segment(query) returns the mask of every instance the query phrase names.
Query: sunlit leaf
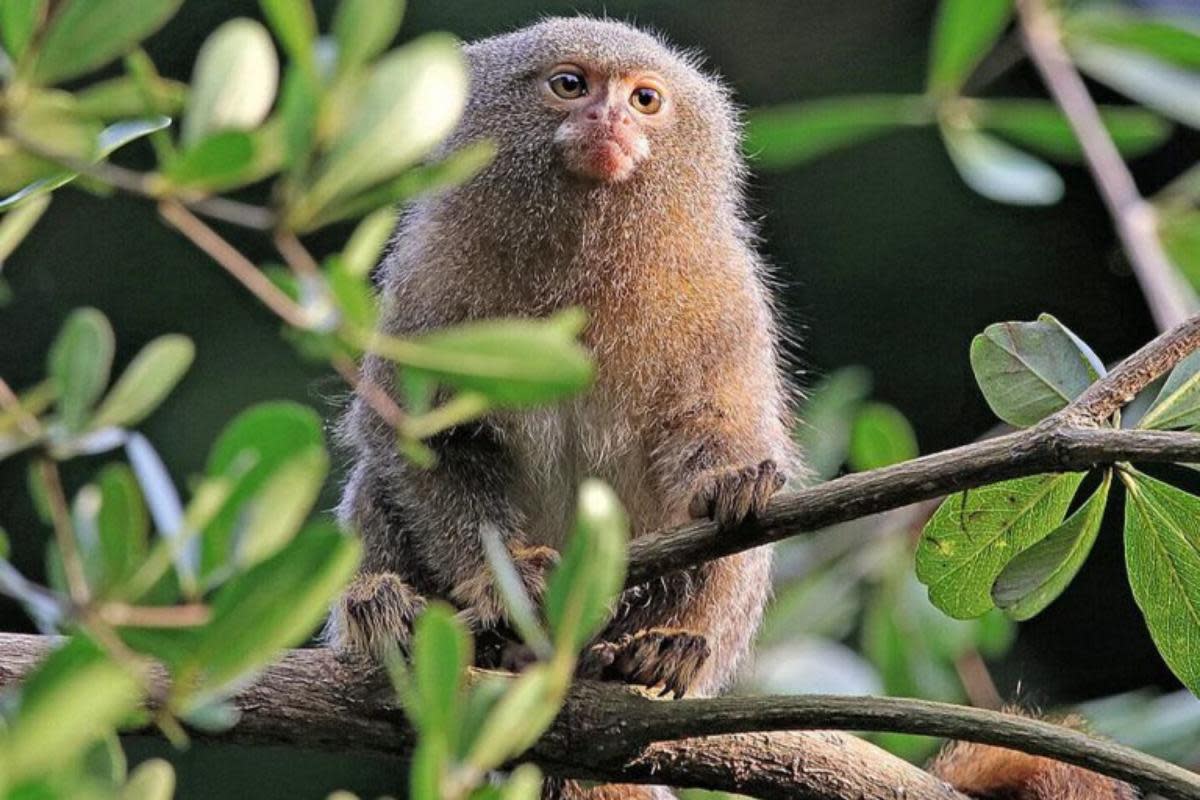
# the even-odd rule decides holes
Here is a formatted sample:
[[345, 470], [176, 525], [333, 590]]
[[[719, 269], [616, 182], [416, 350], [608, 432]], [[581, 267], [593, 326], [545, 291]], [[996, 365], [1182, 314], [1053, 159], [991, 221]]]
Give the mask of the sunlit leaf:
[[405, 4], [402, 0], [342, 0], [338, 5], [333, 22], [333, 32], [338, 48], [338, 72], [344, 73], [355, 69], [385, 50], [396, 36], [402, 20]]
[[167, 761], [160, 759], [150, 759], [142, 763], [134, 770], [125, 786], [121, 789], [120, 800], [170, 800], [174, 797], [175, 783], [175, 776], [173, 768]]
[[756, 110], [749, 117], [745, 150], [759, 167], [768, 169], [787, 167], [874, 137], [903, 126], [918, 126], [932, 124], [933, 118], [931, 107], [925, 97], [904, 95], [880, 95], [821, 99], [788, 105]]
[[1006, 28], [1012, 15], [1012, 0], [941, 0], [934, 25], [927, 82], [929, 90], [940, 95], [957, 92]]
[[1170, 64], [1143, 53], [1098, 44], [1078, 43], [1071, 48], [1072, 59], [1090, 76], [1143, 105], [1193, 128], [1200, 128], [1200, 73]]
[[1194, 693], [1200, 693], [1200, 539], [1197, 535], [1196, 521], [1200, 516], [1200, 498], [1145, 475], [1123, 473], [1122, 477], [1128, 490], [1125, 521], [1126, 564], [1133, 593], [1158, 650], [1177, 677]]
[[91, 422], [94, 428], [113, 426], [131, 427], [138, 424], [156, 409], [182, 378], [194, 359], [194, 346], [188, 337], [176, 334], [168, 334], [152, 340], [135, 356], [99, 407]]
[[1163, 429], [1182, 428], [1200, 425], [1200, 352], [1194, 352], [1182, 360], [1172, 371], [1153, 404], [1140, 421], [1138, 427], [1150, 429]]
[[[396, 213], [391, 207], [384, 207], [366, 217], [358, 224], [342, 252], [342, 262], [347, 273], [358, 278], [367, 278], [378, 262], [396, 225]], [[0, 233], [4, 230], [0, 222]]]
[[1044, 539], [1025, 550], [1009, 562], [997, 579], [992, 589], [992, 597], [998, 607], [1016, 620], [1026, 620], [1040, 613], [1064, 591], [1084, 564], [1100, 531], [1112, 477], [1110, 470], [1105, 472], [1103, 482], [1085, 503]]
[[313, 508], [319, 494], [328, 470], [328, 457], [323, 446], [313, 446], [293, 456], [270, 475], [263, 486], [248, 504], [241, 523], [241, 534], [236, 541], [238, 566], [248, 566], [262, 560], [277, 551], [295, 536]]
[[182, 141], [185, 146], [194, 145], [211, 133], [226, 130], [245, 130], [253, 128], [265, 119], [273, 103], [278, 83], [278, 61], [269, 33], [260, 23], [239, 17], [224, 23], [210, 35], [198, 53], [193, 73], [191, 91], [182, 127]]
[[919, 450], [915, 432], [906, 417], [895, 407], [881, 403], [872, 403], [863, 407], [854, 419], [849, 446], [849, 463], [854, 470], [862, 471], [884, 467], [917, 457]]
[[515, 680], [484, 721], [466, 758], [466, 762], [475, 768], [484, 771], [495, 768], [523, 752], [536, 741], [556, 717], [565, 693], [567, 681], [553, 669], [552, 664], [540, 663], [528, 668]]
[[980, 195], [999, 202], [1018, 205], [1051, 205], [1061, 199], [1064, 191], [1063, 181], [1056, 171], [1044, 162], [989, 135], [973, 130], [943, 126], [943, 138], [952, 161], [966, 184]]
[[495, 528], [485, 528], [481, 533], [483, 548], [489, 570], [505, 609], [507, 620], [525, 644], [529, 646], [538, 657], [550, 657], [551, 649], [546, 635], [542, 628], [527, 589], [513, 561], [511, 554]]
[[991, 591], [996, 579], [1015, 556], [1043, 539], [1062, 522], [1072, 498], [1085, 476], [1081, 473], [1064, 473], [1015, 479], [956, 494], [944, 501], [925, 527], [916, 555], [917, 578], [928, 587], [931, 601], [950, 616], [961, 619], [976, 617], [993, 607]]
[[[973, 120], [981, 128], [1000, 135], [1004, 138], [1053, 158], [1077, 160], [1082, 158], [1082, 150], [1066, 118], [1054, 103], [1048, 101], [1013, 99], [973, 100]], [[1101, 108], [1101, 115], [1110, 136], [1120, 152], [1127, 157], [1134, 157], [1159, 147], [1172, 133], [1172, 125], [1157, 115], [1136, 107], [1108, 106]]]
[[537, 800], [541, 796], [542, 784], [542, 774], [538, 767], [532, 764], [527, 763], [519, 766], [511, 773], [507, 781], [500, 790], [500, 800]]
[[135, 3], [128, 0], [66, 0], [56, 12], [39, 48], [32, 79], [40, 83], [54, 83], [83, 74], [122, 55], [163, 25], [180, 7], [182, 0], [141, 0]]
[[163, 172], [164, 176], [174, 184], [196, 188], [221, 189], [234, 187], [248, 174], [256, 155], [254, 138], [242, 131], [226, 130], [207, 135], [182, 151], [168, 163]]
[[611, 607], [624, 583], [628, 534], [628, 523], [624, 510], [612, 489], [600, 481], [589, 479], [580, 484], [574, 525], [560, 563], [549, 577], [544, 604], [545, 615], [554, 636], [556, 647], [577, 653], [607, 620]]
[[107, 318], [96, 309], [84, 308], [72, 312], [53, 343], [48, 356], [48, 373], [57, 385], [59, 416], [69, 431], [80, 431], [87, 422], [93, 405], [107, 385], [115, 346], [114, 336]]
[[970, 358], [976, 379], [990, 407], [999, 418], [1017, 427], [1028, 427], [1066, 406], [1102, 374], [1103, 367], [1083, 342], [1053, 316], [1043, 314], [1034, 322], [1008, 322], [991, 325], [972, 341]]

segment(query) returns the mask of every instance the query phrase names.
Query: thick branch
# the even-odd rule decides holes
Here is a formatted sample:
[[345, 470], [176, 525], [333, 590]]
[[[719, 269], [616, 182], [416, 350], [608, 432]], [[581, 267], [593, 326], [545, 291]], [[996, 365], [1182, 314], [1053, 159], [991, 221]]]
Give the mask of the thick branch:
[[1117, 232], [1160, 330], [1179, 324], [1196, 309], [1195, 295], [1171, 263], [1158, 238], [1154, 208], [1142, 198], [1132, 176], [1121, 157], [1082, 79], [1063, 47], [1058, 22], [1042, 0], [1019, 0], [1017, 6], [1028, 53], [1055, 101], [1062, 110], [1080, 143], [1084, 157], [1116, 226]]
[[1098, 427], [1140, 391], [1200, 346], [1200, 318], [1198, 314], [1163, 334], [1120, 363], [1062, 411], [1033, 428], [938, 453], [886, 468], [844, 476], [826, 483], [777, 496], [764, 514], [734, 530], [722, 531], [712, 521], [702, 521], [640, 538], [631, 543], [627, 584], [634, 585], [692, 565], [832, 525], [1006, 479], [1041, 473], [1085, 470], [1097, 466], [1133, 461], [1167, 463], [1196, 462], [1200, 456], [1200, 434], [1169, 432], [1116, 430]]

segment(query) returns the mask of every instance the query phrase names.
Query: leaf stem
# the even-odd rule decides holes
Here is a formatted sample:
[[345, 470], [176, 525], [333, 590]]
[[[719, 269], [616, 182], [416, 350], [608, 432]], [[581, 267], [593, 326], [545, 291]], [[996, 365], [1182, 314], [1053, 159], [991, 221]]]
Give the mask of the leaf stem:
[[73, 529], [59, 471], [55, 463], [47, 457], [38, 457], [36, 465], [47, 490], [47, 501], [51, 515], [55, 535], [61, 555], [70, 598], [73, 604], [80, 608], [87, 608], [91, 600], [91, 595]]

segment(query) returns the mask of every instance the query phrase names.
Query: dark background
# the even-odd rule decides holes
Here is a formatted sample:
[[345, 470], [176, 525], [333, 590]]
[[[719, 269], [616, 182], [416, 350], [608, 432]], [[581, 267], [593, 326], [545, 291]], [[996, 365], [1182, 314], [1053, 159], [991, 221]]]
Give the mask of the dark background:
[[[995, 422], [974, 386], [967, 358], [969, 339], [990, 322], [1054, 313], [1111, 361], [1151, 338], [1154, 330], [1085, 170], [1066, 167], [1067, 197], [1056, 207], [1023, 210], [977, 197], [960, 182], [933, 130], [913, 130], [890, 135], [787, 172], [754, 176], [751, 193], [770, 259], [776, 265], [790, 328], [804, 341], [800, 356], [805, 384], [841, 365], [864, 364], [875, 374], [877, 396], [901, 408], [915, 424], [924, 453], [968, 442]], [[46, 349], [69, 310], [82, 305], [97, 306], [111, 318], [118, 336], [117, 369], [148, 339], [166, 332], [185, 332], [199, 347], [195, 367], [165, 406], [143, 427], [180, 483], [201, 469], [210, 443], [229, 418], [253, 403], [278, 397], [305, 400], [332, 418], [343, 389], [324, 372], [302, 363], [277, 334], [277, 321], [209, 260], [161, 225], [147, 202], [62, 191], [38, 229], [4, 268], [16, 298], [0, 311], [0, 374], [18, 388], [41, 378]], [[601, 13], [659, 28], [678, 44], [701, 49], [747, 107], [846, 93], [921, 91], [933, 0], [733, 0], [614, 2], [412, 0], [401, 38], [440, 28], [469, 39], [522, 25], [546, 14]], [[1152, 684], [1175, 685], [1151, 646], [1124, 579], [1118, 528], [1108, 528], [1079, 580], [1045, 614], [1023, 626], [1013, 653], [995, 668], [1002, 692], [1049, 705]], [[344, 757], [197, 746], [173, 759], [181, 767], [180, 797], [308, 798], [341, 786], [369, 795], [398, 790], [394, 766]], [[251, 0], [192, 0], [148, 45], [162, 73], [185, 81], [203, 37], [231, 15], [259, 16]], [[39, 575], [45, 537], [27, 503], [23, 460], [0, 463], [0, 524], [11, 533], [18, 567]], [[1144, 189], [1151, 192], [1196, 157], [1198, 139], [1179, 133], [1167, 147], [1133, 164]], [[1040, 94], [1040, 87], [1028, 66], [1019, 66], [985, 88], [990, 95]], [[0, 600], [0, 629], [27, 630], [29, 625], [16, 605]], [[271, 258], [260, 238], [229, 229], [231, 238], [261, 260]], [[318, 252], [339, 248], [348, 228], [326, 231], [310, 241]], [[130, 757], [166, 752], [159, 744], [133, 741]], [[88, 476], [96, 465], [74, 464], [67, 478]], [[321, 20], [327, 23], [333, 3], [317, 1]]]

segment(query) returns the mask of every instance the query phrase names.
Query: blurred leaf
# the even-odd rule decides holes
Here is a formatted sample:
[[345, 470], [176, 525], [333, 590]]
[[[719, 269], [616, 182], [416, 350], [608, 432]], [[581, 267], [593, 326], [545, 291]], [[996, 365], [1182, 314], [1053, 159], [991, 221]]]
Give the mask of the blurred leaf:
[[500, 791], [500, 800], [537, 800], [541, 797], [542, 789], [542, 775], [540, 770], [536, 765], [527, 763], [519, 766], [512, 772]]
[[1049, 205], [1058, 202], [1063, 195], [1064, 187], [1061, 177], [1046, 163], [989, 135], [974, 130], [942, 126], [943, 140], [953, 163], [966, 184], [977, 193], [998, 202], [1019, 205]]
[[154, 339], [142, 348], [126, 368], [99, 407], [91, 423], [93, 428], [112, 426], [131, 427], [137, 425], [153, 412], [180, 381], [194, 360], [194, 345], [188, 337], [177, 334], [168, 334]]
[[4, 0], [0, 5], [0, 43], [11, 59], [16, 62], [20, 61], [34, 32], [44, 19], [47, 10], [48, 0]]
[[11, 555], [11, 542], [6, 530], [2, 527], [0, 527], [0, 560], [8, 560]]
[[260, 5], [269, 23], [282, 44], [290, 59], [309, 75], [315, 77], [315, 67], [313, 54], [317, 31], [316, 18], [310, 0], [260, 0]]
[[336, 202], [310, 219], [297, 220], [297, 229], [303, 231], [315, 229], [334, 222], [358, 217], [380, 209], [388, 209], [421, 195], [465, 183], [485, 168], [495, 155], [495, 146], [488, 140], [468, 144], [439, 161], [410, 168], [397, 178], [350, 198]]
[[432, 603], [418, 619], [413, 630], [411, 677], [406, 695], [406, 708], [422, 738], [439, 738], [451, 745], [457, 732], [455, 728], [462, 700], [461, 696], [467, 668], [473, 661], [472, 639], [452, 608], [440, 603]]
[[749, 118], [745, 148], [757, 167], [767, 169], [787, 167], [807, 161], [831, 151], [869, 139], [899, 127], [930, 125], [934, 120], [928, 100], [921, 96], [899, 95], [826, 98], [753, 111]]
[[57, 385], [59, 415], [67, 430], [74, 432], [82, 429], [86, 424], [93, 405], [108, 383], [115, 344], [113, 332], [107, 318], [98, 310], [91, 308], [76, 309], [67, 319], [50, 349], [48, 359], [48, 373]]
[[236, 538], [237, 553], [236, 560], [241, 568], [262, 560], [277, 551], [295, 536], [313, 508], [321, 489], [328, 470], [328, 458], [323, 446], [313, 446], [294, 455], [272, 473], [244, 511], [241, 535]]
[[1044, 539], [1023, 551], [1008, 563], [992, 587], [992, 596], [996, 605], [1015, 620], [1027, 620], [1040, 613], [1065, 590], [1085, 562], [1100, 531], [1112, 477], [1112, 470], [1106, 470], [1101, 484], [1085, 503]]
[[1103, 372], [1103, 367], [1083, 342], [1054, 317], [1044, 313], [1034, 322], [1009, 322], [990, 325], [972, 341], [970, 360], [977, 381], [989, 406], [998, 417], [1017, 427], [1028, 427], [1063, 408], [1091, 385]]
[[1191, 127], [1200, 129], [1200, 74], [1164, 62], [1156, 58], [1138, 52], [1120, 49], [1106, 45], [1080, 43], [1071, 46], [1071, 55], [1078, 66], [1092, 77], [1145, 106]]
[[164, 176], [175, 185], [199, 188], [222, 189], [235, 187], [247, 173], [255, 158], [255, 140], [244, 131], [226, 130], [207, 135], [181, 152], [169, 162], [163, 172]]
[[46, 195], [32, 200], [6, 213], [0, 221], [0, 268], [33, 228], [50, 204], [50, 197]]
[[583, 319], [572, 309], [542, 320], [505, 319], [462, 324], [407, 340], [374, 338], [371, 349], [416, 371], [423, 372], [452, 387], [480, 393], [498, 406], [518, 408], [546, 403], [580, 391], [590, 383], [593, 373], [590, 355], [575, 339], [580, 326], [573, 331], [562, 323], [574, 325]]
[[241, 718], [241, 710], [230, 701], [214, 701], [189, 709], [183, 720], [190, 727], [208, 734], [218, 734], [227, 732], [237, 725]]
[[8, 726], [0, 731], [0, 771], [12, 784], [40, 775], [48, 775], [69, 765], [91, 745], [138, 707], [141, 693], [137, 678], [109, 659], [94, 643], [76, 636], [53, 652], [21, 686], [18, 710]]
[[624, 584], [629, 531], [627, 517], [617, 495], [604, 482], [587, 478], [579, 488], [574, 526], [560, 563], [549, 577], [544, 603], [544, 612], [554, 637], [556, 649], [577, 653], [608, 620], [612, 606]]
[[[396, 211], [390, 207], [383, 207], [369, 215], [358, 224], [342, 252], [342, 261], [347, 274], [363, 279], [368, 279], [373, 269], [379, 261], [392, 233], [396, 226]], [[0, 241], [3, 241], [3, 224], [0, 222]], [[0, 248], [0, 261], [4, 251]]]
[[1200, 32], [1184, 27], [1189, 20], [1183, 17], [1173, 18], [1167, 15], [1158, 16], [1142, 13], [1113, 4], [1088, 6], [1065, 17], [1064, 32], [1069, 42], [1093, 43], [1142, 52], [1178, 66], [1195, 70], [1200, 69]]
[[325, 616], [331, 602], [352, 575], [357, 565], [360, 549], [356, 540], [342, 534], [334, 525], [319, 523], [309, 527], [271, 557], [235, 576], [219, 589], [212, 602], [212, 620], [196, 633], [198, 640], [189, 660], [180, 667], [181, 672], [201, 674], [206, 690], [213, 692], [243, 680], [275, 659], [281, 650], [301, 644]]
[[175, 776], [173, 768], [167, 761], [158, 758], [145, 761], [136, 768], [121, 791], [120, 800], [170, 800], [174, 796], [175, 784]]
[[340, 0], [333, 21], [333, 33], [338, 49], [338, 73], [343, 74], [359, 67], [386, 49], [398, 33], [403, 16], [405, 4], [402, 0]]
[[99, 550], [104, 563], [105, 588], [110, 589], [116, 587], [132, 576], [145, 558], [148, 542], [149, 519], [134, 473], [124, 464], [109, 464], [96, 476], [101, 502], [97, 520]]
[[539, 663], [529, 667], [518, 676], [484, 721], [465, 760], [472, 767], [481, 771], [494, 769], [528, 749], [542, 734], [558, 714], [569, 678], [558, 673], [551, 664]]
[[182, 143], [187, 147], [193, 146], [212, 133], [228, 130], [246, 130], [258, 126], [266, 117], [274, 100], [278, 83], [278, 60], [268, 32], [261, 24], [249, 19], [237, 18], [224, 23], [211, 34], [201, 48], [196, 58], [187, 110], [182, 124]]
[[1011, 0], [941, 0], [933, 28], [927, 84], [930, 91], [936, 94], [952, 94], [960, 89], [1005, 30], [1013, 13]]
[[863, 407], [856, 417], [852, 429], [849, 452], [850, 466], [857, 471], [864, 471], [888, 466], [915, 458], [920, 455], [915, 432], [906, 417], [895, 407], [882, 403], [871, 403]]
[[[1015, 99], [971, 101], [973, 121], [982, 129], [999, 134], [1009, 140], [1053, 158], [1068, 160], [1082, 160], [1082, 150], [1066, 118], [1053, 102], [1047, 101]], [[1120, 152], [1127, 157], [1137, 157], [1162, 145], [1172, 132], [1171, 124], [1159, 116], [1135, 107], [1107, 106], [1101, 108], [1101, 115], [1110, 136]]]
[[375, 299], [369, 276], [351, 273], [342, 257], [334, 256], [328, 259], [325, 275], [327, 286], [336, 302], [343, 320], [363, 330], [371, 330], [375, 328], [377, 313]]
[[214, 445], [208, 460], [207, 473], [213, 477], [222, 477], [230, 482], [231, 488], [220, 508], [203, 532], [202, 574], [206, 576], [228, 563], [240, 531], [246, 530], [243, 512], [247, 502], [259, 494], [277, 472], [294, 459], [324, 446], [320, 419], [312, 409], [296, 403], [277, 402], [255, 405], [229, 423]]
[[184, 513], [178, 493], [161, 459], [149, 441], [139, 433], [132, 433], [126, 443], [127, 455], [158, 533], [174, 546], [173, 557], [180, 577], [190, 583], [195, 579], [197, 566], [193, 547], [182, 547], [180, 540], [184, 533]]
[[858, 409], [871, 392], [871, 373], [863, 367], [844, 367], [833, 372], [810, 391], [799, 414], [801, 422], [796, 428], [795, 437], [805, 455], [808, 465], [819, 479], [825, 480], [835, 476], [848, 456], [852, 423]]
[[547, 636], [542, 629], [525, 585], [513, 562], [511, 554], [502, 540], [498, 528], [488, 526], [480, 531], [485, 557], [495, 586], [503, 603], [508, 623], [512, 626], [525, 644], [529, 646], [539, 658], [548, 658], [551, 654], [551, 649]]
[[149, 82], [148, 87], [152, 104], [149, 109], [140, 84], [135, 77], [127, 75], [89, 85], [74, 95], [78, 110], [84, 114], [107, 120], [116, 120], [143, 115], [148, 112], [167, 115], [177, 114], [184, 106], [187, 95], [187, 85], [180, 82], [159, 78]]
[[376, 65], [359, 93], [341, 134], [332, 144], [304, 201], [312, 217], [338, 199], [349, 197], [369, 187], [386, 181], [428, 154], [453, 129], [466, 102], [467, 76], [465, 61], [457, 41], [443, 34], [428, 34], [384, 56]]
[[1161, 429], [1184, 428], [1200, 425], [1200, 352], [1194, 352], [1178, 363], [1172, 371], [1153, 404], [1140, 421], [1138, 427], [1146, 429]]
[[124, 784], [127, 772], [127, 763], [117, 733], [110, 731], [84, 753], [80, 771], [88, 776], [93, 776], [106, 783]]
[[182, 0], [141, 0], [137, 3], [126, 0], [65, 0], [56, 11], [41, 43], [33, 73], [34, 82], [55, 83], [86, 73], [122, 55], [163, 25], [180, 7]]
[[992, 586], [1005, 567], [1015, 556], [1043, 539], [1062, 522], [1072, 498], [1084, 477], [1083, 473], [1064, 473], [1015, 479], [956, 494], [944, 501], [924, 528], [916, 556], [917, 578], [928, 587], [930, 600], [947, 614], [958, 619], [976, 618], [993, 607]]
[[1159, 234], [1171, 260], [1193, 287], [1200, 290], [1200, 212], [1189, 210], [1165, 212], [1159, 214]]
[[284, 152], [284, 163], [298, 178], [308, 166], [308, 159], [314, 143], [318, 119], [320, 115], [320, 99], [314, 80], [297, 70], [290, 70], [285, 77], [280, 98], [280, 117], [282, 121]]
[[444, 740], [439, 738], [420, 739], [413, 751], [409, 771], [409, 799], [414, 800], [440, 800], [444, 797], [441, 788], [443, 775], [450, 755]]
[[1140, 473], [1122, 472], [1122, 478], [1128, 490], [1125, 523], [1126, 564], [1133, 593], [1158, 650], [1175, 675], [1195, 694], [1200, 693], [1200, 544], [1195, 523], [1200, 516], [1200, 498]]

